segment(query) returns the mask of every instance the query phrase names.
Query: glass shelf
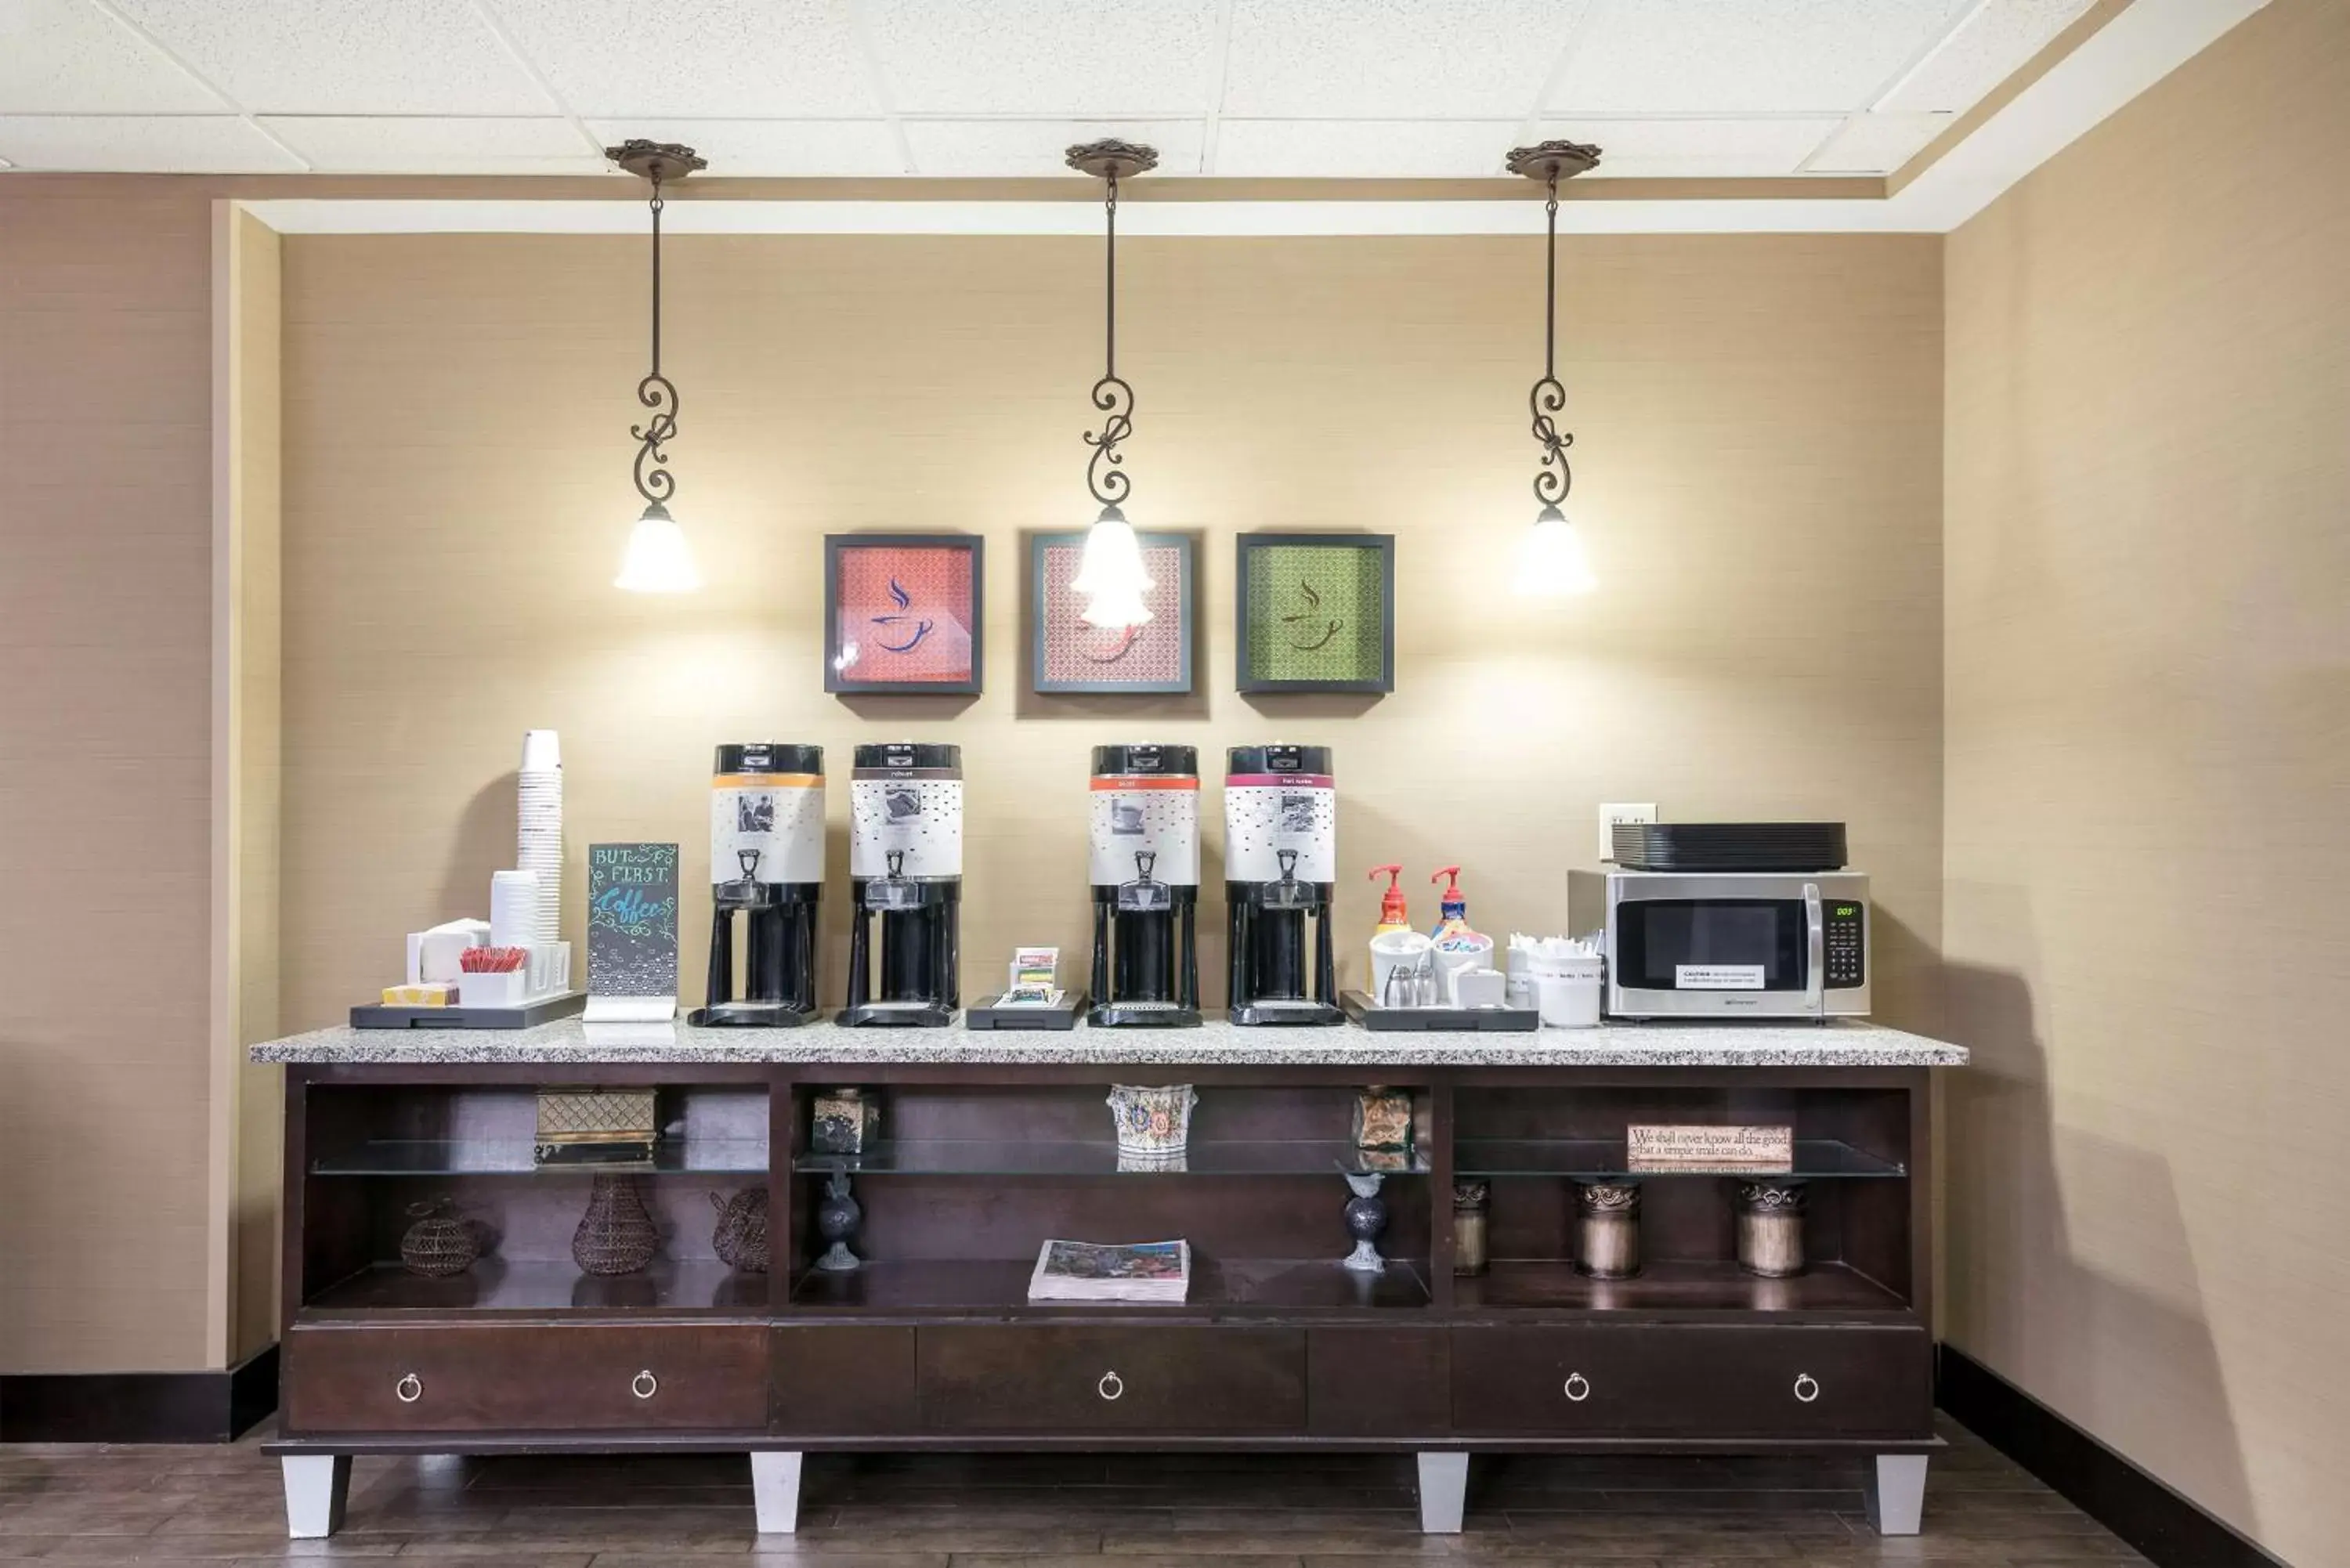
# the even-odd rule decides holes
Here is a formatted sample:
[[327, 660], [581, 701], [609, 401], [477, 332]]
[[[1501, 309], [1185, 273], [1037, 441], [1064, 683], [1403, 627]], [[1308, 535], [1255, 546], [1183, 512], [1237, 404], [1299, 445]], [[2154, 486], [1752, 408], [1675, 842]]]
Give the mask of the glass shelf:
[[1800, 1276], [1768, 1280], [1746, 1273], [1728, 1261], [1651, 1261], [1631, 1280], [1596, 1280], [1582, 1275], [1566, 1261], [1495, 1261], [1484, 1275], [1455, 1279], [1456, 1306], [1462, 1311], [1508, 1310], [1587, 1312], [1793, 1313], [1875, 1314], [1908, 1312], [1910, 1306], [1899, 1294], [1843, 1263], [1819, 1262]]
[[1094, 1315], [1146, 1316], [1206, 1311], [1290, 1310], [1295, 1311], [1414, 1310], [1429, 1306], [1431, 1293], [1419, 1265], [1393, 1259], [1379, 1274], [1352, 1272], [1334, 1260], [1205, 1259], [1194, 1253], [1188, 1299], [1180, 1303], [1029, 1303], [1026, 1295], [1035, 1261], [868, 1260], [859, 1271], [844, 1274], [806, 1270], [794, 1282], [791, 1303], [795, 1312], [930, 1312], [1047, 1316]]
[[1683, 1179], [1691, 1177], [1846, 1179], [1854, 1178], [1897, 1178], [1908, 1175], [1906, 1165], [1865, 1152], [1836, 1139], [1795, 1139], [1792, 1170], [1744, 1170], [1733, 1168], [1633, 1170], [1628, 1166], [1625, 1141], [1618, 1139], [1461, 1139], [1455, 1146], [1456, 1174], [1466, 1177], [1555, 1176], [1579, 1179]]
[[1232, 1176], [1360, 1174], [1425, 1175], [1430, 1168], [1425, 1155], [1418, 1151], [1388, 1153], [1359, 1150], [1343, 1140], [1195, 1141], [1180, 1155], [1164, 1161], [1122, 1158], [1113, 1141], [917, 1140], [884, 1140], [860, 1155], [804, 1154], [794, 1168], [805, 1173], [975, 1175], [1105, 1176], [1121, 1174], [1180, 1174]]
[[474, 1174], [579, 1176], [610, 1173], [764, 1174], [767, 1168], [768, 1145], [763, 1137], [661, 1139], [649, 1162], [577, 1162], [541, 1165], [535, 1163], [535, 1145], [504, 1140], [373, 1139], [317, 1157], [310, 1164], [310, 1174], [324, 1176], [425, 1176]]
[[370, 1315], [410, 1312], [443, 1313], [660, 1310], [676, 1312], [723, 1313], [764, 1310], [769, 1299], [767, 1276], [737, 1273], [724, 1264], [708, 1260], [679, 1262], [660, 1257], [637, 1274], [619, 1276], [589, 1276], [569, 1262], [518, 1262], [485, 1257], [459, 1277], [434, 1279], [415, 1276], [396, 1264], [378, 1264], [323, 1290], [302, 1306], [305, 1315]]

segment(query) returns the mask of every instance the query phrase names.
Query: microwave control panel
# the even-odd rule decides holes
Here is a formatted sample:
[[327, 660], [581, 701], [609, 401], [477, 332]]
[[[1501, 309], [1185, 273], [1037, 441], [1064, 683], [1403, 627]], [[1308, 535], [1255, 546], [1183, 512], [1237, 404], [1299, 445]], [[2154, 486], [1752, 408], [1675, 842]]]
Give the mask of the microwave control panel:
[[1825, 909], [1825, 987], [1846, 988], [1861, 986], [1866, 981], [1865, 911], [1863, 904], [1849, 900], [1830, 900]]

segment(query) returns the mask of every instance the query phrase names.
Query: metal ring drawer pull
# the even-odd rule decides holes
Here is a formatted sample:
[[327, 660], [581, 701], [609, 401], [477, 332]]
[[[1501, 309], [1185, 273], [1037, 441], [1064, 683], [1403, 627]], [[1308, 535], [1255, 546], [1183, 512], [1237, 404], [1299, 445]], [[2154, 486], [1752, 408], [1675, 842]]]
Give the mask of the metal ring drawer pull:
[[1817, 1400], [1822, 1391], [1820, 1384], [1810, 1374], [1800, 1374], [1794, 1383], [1793, 1392], [1799, 1402], [1809, 1404]]
[[1113, 1369], [1105, 1373], [1097, 1384], [1097, 1392], [1104, 1400], [1115, 1401], [1123, 1396], [1125, 1386], [1122, 1380]]
[[649, 1370], [640, 1370], [630, 1382], [630, 1390], [635, 1397], [641, 1400], [651, 1398], [658, 1391], [659, 1386], [656, 1376]]
[[418, 1376], [411, 1372], [403, 1376], [395, 1386], [395, 1396], [401, 1403], [411, 1404], [419, 1401], [422, 1393], [422, 1386]]
[[1571, 1374], [1565, 1380], [1563, 1392], [1571, 1402], [1584, 1402], [1591, 1394], [1591, 1385], [1584, 1376], [1578, 1372]]

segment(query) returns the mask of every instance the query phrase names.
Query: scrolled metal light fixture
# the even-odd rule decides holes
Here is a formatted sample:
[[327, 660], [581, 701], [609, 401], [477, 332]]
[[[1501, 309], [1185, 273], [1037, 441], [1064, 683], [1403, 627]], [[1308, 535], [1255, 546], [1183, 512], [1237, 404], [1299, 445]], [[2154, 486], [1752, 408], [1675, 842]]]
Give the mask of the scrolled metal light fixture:
[[1546, 194], [1545, 346], [1544, 374], [1531, 388], [1528, 401], [1532, 432], [1542, 451], [1541, 464], [1532, 484], [1541, 510], [1521, 547], [1515, 587], [1520, 594], [1549, 596], [1590, 592], [1597, 586], [1579, 539], [1562, 508], [1573, 481], [1566, 452], [1575, 436], [1559, 429], [1555, 418], [1565, 408], [1565, 391], [1555, 374], [1556, 239], [1559, 182], [1589, 171], [1600, 161], [1600, 148], [1565, 140], [1552, 140], [1512, 150], [1505, 161], [1511, 172], [1544, 182]]
[[639, 447], [633, 465], [633, 483], [647, 504], [631, 531], [615, 586], [629, 592], [688, 593], [702, 584], [686, 536], [667, 508], [676, 487], [664, 447], [678, 431], [678, 390], [661, 369], [661, 220], [664, 187], [708, 166], [691, 147], [636, 139], [606, 150], [606, 156], [623, 170], [647, 181], [650, 190], [650, 367], [636, 392], [649, 416], [629, 429]]
[[1104, 415], [1099, 430], [1085, 431], [1084, 440], [1092, 450], [1087, 471], [1088, 491], [1102, 508], [1087, 534], [1072, 589], [1088, 599], [1079, 618], [1091, 625], [1113, 628], [1139, 628], [1154, 618], [1143, 598], [1156, 585], [1149, 576], [1139, 542], [1120, 506], [1132, 486], [1118, 447], [1133, 432], [1134, 390], [1117, 370], [1117, 213], [1120, 182], [1156, 167], [1159, 153], [1149, 146], [1109, 140], [1069, 147], [1066, 156], [1069, 167], [1106, 182], [1106, 292], [1105, 371], [1089, 392], [1093, 406]]

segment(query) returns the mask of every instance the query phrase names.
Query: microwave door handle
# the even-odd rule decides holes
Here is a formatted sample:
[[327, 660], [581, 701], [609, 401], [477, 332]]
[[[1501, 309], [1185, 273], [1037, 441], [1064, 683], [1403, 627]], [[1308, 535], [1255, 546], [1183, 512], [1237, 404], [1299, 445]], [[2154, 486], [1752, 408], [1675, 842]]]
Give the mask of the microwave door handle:
[[1815, 883], [1806, 882], [1804, 886], [1807, 941], [1804, 1002], [1816, 1022], [1825, 1022], [1824, 971], [1825, 960], [1824, 912], [1820, 889]]

